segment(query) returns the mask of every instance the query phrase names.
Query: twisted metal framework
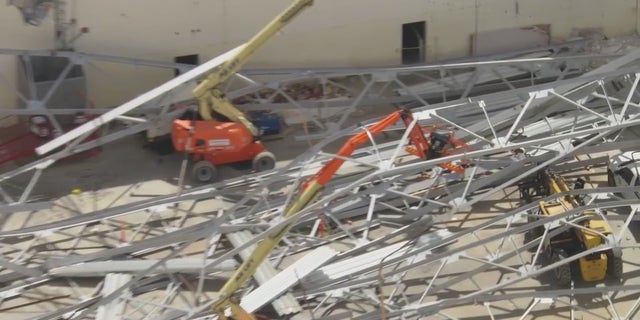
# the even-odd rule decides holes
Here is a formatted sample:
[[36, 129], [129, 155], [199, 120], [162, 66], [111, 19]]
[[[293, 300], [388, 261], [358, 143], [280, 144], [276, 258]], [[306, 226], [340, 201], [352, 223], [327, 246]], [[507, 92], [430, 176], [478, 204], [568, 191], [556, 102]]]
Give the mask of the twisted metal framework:
[[[492, 57], [501, 59], [521, 57], [517, 59], [486, 61], [456, 61], [450, 63], [424, 66], [366, 69], [296, 69], [276, 71], [248, 71], [238, 77], [241, 81], [231, 81], [228, 85], [227, 96], [237, 102], [243, 110], [290, 110], [301, 122], [314, 124], [321, 131], [300, 138], [322, 138], [346, 126], [350, 115], [366, 106], [417, 104], [426, 105], [458, 98], [462, 99], [490, 92], [571, 78], [581, 74], [600, 64], [620, 56], [620, 54], [579, 54], [588, 41], [577, 41], [551, 47]], [[31, 181], [17, 199], [10, 198], [6, 192], [1, 192], [6, 203], [25, 204], [44, 170], [61, 159], [134, 134], [168, 126], [172, 120], [184, 112], [182, 108], [175, 109], [176, 104], [191, 107], [195, 105], [190, 93], [195, 85], [195, 78], [185, 75], [180, 86], [176, 81], [173, 90], [157, 91], [156, 98], [142, 99], [138, 97], [122, 105], [130, 105], [127, 112], [107, 117], [103, 115], [92, 121], [91, 128], [76, 136], [53, 153], [34, 162], [0, 175], [0, 182], [28, 172], [33, 172]], [[103, 72], [100, 63], [104, 62], [156, 68], [174, 68], [188, 74], [193, 66], [102, 55], [62, 51], [54, 53], [57, 57], [67, 58], [68, 62], [42, 98], [38, 97], [29, 84], [26, 96], [16, 89], [16, 95], [27, 108], [0, 108], [0, 114], [15, 115], [45, 115], [56, 129], [62, 130], [55, 116], [73, 114], [80, 111], [89, 114], [112, 114], [113, 110], [98, 108], [66, 108], [57, 105], [55, 109], [47, 108], [48, 100], [60, 86], [73, 66], [81, 65]], [[0, 54], [22, 56], [50, 56], [51, 51], [0, 49]], [[312, 97], [293, 96], [291, 86], [310, 86], [320, 90], [320, 95]], [[83, 144], [83, 139], [99, 129], [105, 134], [96, 140]], [[125, 125], [108, 127], [104, 125], [113, 120], [118, 120]], [[207, 70], [203, 69], [192, 74], [195, 76]], [[23, 59], [28, 66], [28, 59]], [[270, 80], [260, 81], [265, 77]]]
[[[607, 153], [638, 148], [640, 142], [631, 132], [640, 124], [639, 51], [634, 51], [595, 70], [565, 80], [562, 75], [550, 82], [512, 88], [503, 92], [470, 94], [472, 85], [463, 86], [461, 99], [436, 103], [412, 109], [416, 120], [411, 126], [446, 126], [471, 147], [464, 152], [423, 161], [405, 153], [409, 128], [394, 127], [385, 138], [372, 139], [369, 147], [356, 151], [315, 203], [301, 211], [301, 219], [270, 256], [270, 263], [279, 271], [326, 245], [338, 252], [325, 262], [297, 275], [298, 279], [280, 291], [292, 294], [291, 305], [258, 308], [257, 312], [283, 316], [296, 312], [301, 316], [368, 319], [411, 318], [447, 319], [502, 318], [554, 315], [609, 319], [633, 319], [640, 305], [639, 284], [633, 276], [637, 262], [634, 222], [640, 200], [621, 199], [615, 194], [637, 190], [633, 187], [605, 187], [603, 180]], [[233, 258], [291, 220], [279, 218], [301, 182], [318, 170], [323, 162], [333, 157], [331, 146], [376, 122], [372, 121], [336, 131], [284, 168], [182, 191], [178, 194], [102, 208], [82, 215], [60, 214], [61, 218], [2, 232], [0, 312], [27, 310], [37, 319], [152, 319], [213, 319], [209, 307], [217, 301], [216, 292], [238, 263]], [[569, 195], [586, 195], [589, 201], [566, 213], [536, 220], [527, 219], [536, 205], [520, 203], [517, 183], [547, 167], [571, 180], [587, 174], [587, 188], [548, 196], [546, 201]], [[585, 210], [606, 208], [610, 214], [600, 216], [615, 231], [605, 244], [550, 264], [543, 260], [544, 241], [565, 229], [578, 226]], [[625, 271], [621, 282], [585, 283], [576, 279], [570, 289], [557, 288], [547, 274], [555, 268], [597, 251], [622, 250]], [[37, 176], [56, 155], [2, 175], [3, 179], [34, 168]], [[437, 169], [440, 162], [464, 163], [468, 167], [464, 176]], [[247, 301], [258, 286], [254, 281], [238, 294]], [[240, 233], [250, 234], [243, 245], [225, 240]], [[542, 226], [547, 231], [532, 239], [532, 229]], [[25, 190], [19, 200], [25, 207], [30, 194]], [[271, 303], [280, 293], [259, 302]], [[147, 124], [143, 123], [126, 129], [134, 131]], [[419, 102], [430, 102], [416, 93]], [[356, 106], [365, 99], [355, 97]], [[373, 87], [373, 79], [364, 87]]]

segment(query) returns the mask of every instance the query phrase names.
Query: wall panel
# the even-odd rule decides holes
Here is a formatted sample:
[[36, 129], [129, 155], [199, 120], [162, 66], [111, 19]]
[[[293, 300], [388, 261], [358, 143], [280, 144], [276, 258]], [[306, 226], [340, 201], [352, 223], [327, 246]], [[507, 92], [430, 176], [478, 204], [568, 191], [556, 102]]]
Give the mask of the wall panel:
[[[401, 26], [406, 22], [427, 21], [426, 52], [428, 61], [461, 57], [470, 54], [472, 34], [478, 32], [549, 23], [552, 41], [559, 42], [570, 38], [576, 28], [601, 28], [609, 37], [634, 33], [638, 27], [637, 0], [455, 0], [318, 0], [273, 40], [259, 50], [246, 67], [251, 68], [394, 65], [401, 62]], [[80, 51], [168, 61], [179, 55], [199, 54], [201, 62], [223, 52], [245, 41], [289, 4], [290, 0], [83, 0], [69, 1], [68, 11], [78, 20], [79, 24], [90, 28], [90, 33], [82, 36], [76, 43], [76, 49]], [[173, 73], [142, 68], [135, 69], [111, 66], [109, 79], [102, 79], [99, 70], [87, 69], [92, 98], [100, 105], [112, 105], [135, 95], [136, 90], [150, 87], [167, 79]], [[24, 26], [15, 7], [0, 7], [0, 37], [4, 46], [14, 48], [52, 48], [53, 27], [50, 17], [42, 27]], [[0, 70], [11, 78], [15, 78], [15, 60], [0, 59]], [[135, 84], [122, 89], [117, 88], [118, 82], [133, 78], [137, 79]], [[0, 105], [10, 105], [15, 98], [8, 98], [9, 94], [0, 94]], [[0, 87], [0, 93], [7, 92], [5, 88]]]

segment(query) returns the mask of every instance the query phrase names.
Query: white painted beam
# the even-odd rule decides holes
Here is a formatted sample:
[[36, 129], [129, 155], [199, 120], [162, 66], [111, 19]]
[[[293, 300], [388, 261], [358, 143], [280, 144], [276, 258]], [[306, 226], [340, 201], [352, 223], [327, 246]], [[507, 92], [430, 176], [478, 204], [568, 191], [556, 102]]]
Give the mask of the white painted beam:
[[[293, 313], [301, 312], [302, 308], [292, 294], [286, 294], [276, 299], [272, 299], [272, 304], [276, 312], [281, 316]], [[253, 277], [258, 284], [263, 285], [278, 274], [277, 270], [269, 260], [264, 260], [257, 268], [253, 275]], [[245, 231], [234, 232], [225, 234], [227, 238], [235, 248], [253, 240], [254, 236], [251, 232], [245, 230]], [[240, 252], [240, 255], [243, 260], [249, 259], [256, 245], [255, 244]]]
[[235, 48], [202, 64], [195, 68], [166, 82], [163, 84], [113, 109], [90, 121], [37, 148], [36, 151], [39, 155], [45, 154], [69, 142], [122, 115], [176, 88], [182, 84], [191, 80], [207, 72], [223, 63], [243, 48], [245, 43]]
[[251, 313], [256, 311], [263, 306], [282, 294], [293, 286], [306, 276], [321, 266], [339, 253], [328, 247], [320, 247], [306, 255], [251, 292], [242, 299], [241, 306], [247, 311]]
[[[148, 269], [153, 265], [159, 261], [156, 260], [130, 259], [132, 260], [123, 260], [103, 261], [82, 263], [74, 265], [61, 267], [52, 269], [48, 274], [61, 277], [69, 276], [76, 277], [88, 277], [103, 276], [109, 273], [136, 273], [144, 271]], [[198, 258], [180, 258], [167, 260], [164, 266], [158, 270], [162, 272], [168, 272], [191, 273], [196, 274], [200, 272], [203, 266], [207, 265], [213, 261], [212, 259], [203, 260]], [[205, 272], [228, 271], [234, 271], [238, 264], [235, 261], [230, 259], [209, 268]]]

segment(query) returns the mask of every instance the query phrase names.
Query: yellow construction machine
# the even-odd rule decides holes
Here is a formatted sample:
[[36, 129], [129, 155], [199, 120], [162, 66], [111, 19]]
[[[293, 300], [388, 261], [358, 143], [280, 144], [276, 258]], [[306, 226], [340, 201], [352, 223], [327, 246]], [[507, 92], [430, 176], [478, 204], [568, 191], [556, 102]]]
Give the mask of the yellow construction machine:
[[[230, 58], [215, 69], [203, 79], [193, 91], [194, 96], [198, 101], [198, 112], [203, 120], [187, 119], [175, 119], [172, 124], [171, 137], [173, 148], [177, 151], [187, 152], [191, 155], [193, 164], [192, 173], [194, 179], [200, 182], [208, 182], [215, 179], [217, 171], [216, 166], [232, 163], [247, 161], [252, 161], [254, 171], [261, 171], [269, 170], [275, 167], [276, 160], [274, 155], [266, 149], [258, 138], [262, 133], [251, 121], [226, 98], [224, 92], [219, 87], [241, 68], [253, 53], [287, 24], [305, 8], [313, 4], [313, 0], [296, 0], [245, 44]], [[213, 114], [222, 119], [214, 120]]]
[[[584, 216], [578, 226], [573, 226], [562, 232], [552, 237], [546, 237], [544, 245], [544, 251], [550, 263], [555, 263], [574, 255], [599, 246], [605, 244], [606, 240], [612, 233], [610, 227], [602, 218], [601, 214], [591, 209], [578, 214]], [[577, 262], [562, 264], [553, 270], [554, 281], [561, 287], [569, 287], [572, 280], [572, 270], [579, 270], [583, 280], [589, 282], [604, 280], [607, 275], [617, 279], [622, 277], [623, 268], [621, 251], [617, 250], [598, 251], [580, 258]], [[565, 179], [550, 170], [546, 169], [538, 173], [535, 177], [520, 185], [521, 197], [527, 202], [532, 202], [535, 196], [546, 196], [566, 192], [571, 190]], [[547, 217], [562, 214], [583, 205], [583, 199], [576, 196], [566, 195], [555, 200], [538, 202], [538, 208], [532, 213]], [[584, 187], [584, 180], [578, 178], [573, 189], [580, 189]], [[544, 226], [539, 226], [533, 232], [534, 236], [538, 237], [543, 234]], [[559, 224], [553, 224], [549, 231], [561, 226]], [[534, 215], [531, 220], [536, 220]]]
[[276, 34], [305, 8], [313, 4], [313, 0], [296, 0], [280, 14], [255, 35], [232, 57], [217, 68], [204, 79], [193, 91], [194, 96], [197, 98], [199, 105], [198, 111], [203, 119], [208, 121], [213, 120], [212, 111], [219, 113], [234, 122], [240, 122], [250, 131], [253, 136], [260, 136], [260, 130], [250, 121], [226, 98], [224, 93], [218, 86], [227, 80], [242, 68], [252, 54]]

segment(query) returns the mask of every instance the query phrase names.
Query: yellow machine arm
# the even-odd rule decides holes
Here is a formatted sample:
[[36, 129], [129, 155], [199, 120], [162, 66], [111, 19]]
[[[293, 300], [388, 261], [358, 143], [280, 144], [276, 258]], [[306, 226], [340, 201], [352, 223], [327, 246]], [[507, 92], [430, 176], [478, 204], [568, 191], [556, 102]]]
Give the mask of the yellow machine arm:
[[239, 52], [207, 76], [193, 91], [194, 96], [196, 97], [199, 103], [199, 114], [206, 120], [213, 120], [211, 109], [227, 117], [232, 121], [241, 123], [248, 128], [251, 133], [255, 136], [261, 135], [259, 130], [227, 99], [222, 91], [216, 87], [227, 80], [240, 69], [252, 54], [268, 40], [278, 32], [305, 8], [313, 4], [313, 0], [296, 0], [284, 11], [261, 30], [251, 39], [245, 45]]
[[[296, 221], [296, 219], [283, 227], [277, 232], [270, 235], [259, 243], [252, 253], [235, 272], [220, 291], [221, 298], [219, 302], [213, 305], [213, 309], [218, 315], [219, 319], [226, 319], [224, 312], [227, 307], [230, 307], [235, 319], [255, 319], [254, 317], [242, 309], [232, 295], [253, 275], [261, 263], [266, 259], [268, 255], [275, 247]], [[293, 201], [291, 206], [285, 212], [284, 217], [288, 218], [294, 215], [306, 207], [315, 197], [321, 191], [323, 186], [315, 181], [308, 185], [306, 189]]]
[[[546, 182], [550, 194], [562, 193], [563, 192], [571, 191], [571, 189], [564, 178], [551, 171], [547, 171], [548, 179]], [[575, 199], [569, 195], [565, 195], [561, 201], [564, 202], [567, 206], [575, 207], [579, 206]]]
[[[292, 201], [290, 206], [285, 210], [284, 217], [288, 218], [294, 216], [310, 204], [320, 193], [324, 187], [331, 179], [345, 161], [345, 158], [351, 155], [355, 149], [370, 139], [369, 134], [376, 135], [395, 123], [400, 119], [411, 114], [403, 110], [394, 112], [368, 128], [368, 132], [360, 132], [349, 139], [337, 153], [337, 156], [328, 162], [312, 177], [302, 186], [302, 190]], [[227, 307], [231, 308], [234, 319], [255, 319], [252, 315], [243, 310], [237, 303], [232, 295], [253, 275], [258, 267], [267, 257], [297, 220], [295, 219], [260, 242], [251, 254], [234, 273], [220, 291], [220, 300], [212, 307], [220, 319], [227, 319], [224, 312]]]

